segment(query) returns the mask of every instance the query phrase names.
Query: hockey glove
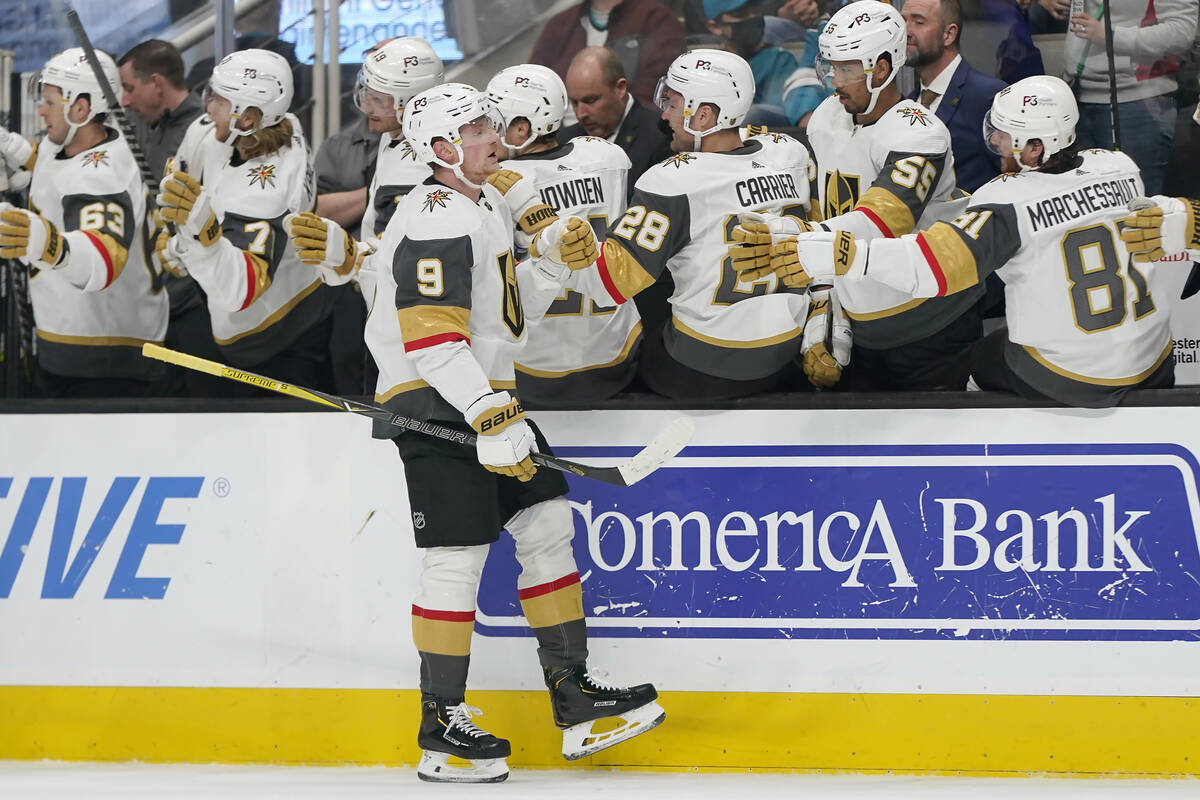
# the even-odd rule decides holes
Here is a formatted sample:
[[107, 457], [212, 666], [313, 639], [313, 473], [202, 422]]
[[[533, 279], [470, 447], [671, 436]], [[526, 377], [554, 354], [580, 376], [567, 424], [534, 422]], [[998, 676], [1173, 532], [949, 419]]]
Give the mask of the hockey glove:
[[728, 254], [740, 280], [747, 281], [760, 280], [775, 271], [771, 264], [773, 243], [780, 242], [787, 238], [814, 229], [807, 221], [788, 216], [777, 216], [748, 212], [739, 215], [739, 223], [732, 231], [733, 246], [729, 247]]
[[188, 273], [182, 262], [171, 253], [168, 246], [172, 235], [165, 229], [159, 230], [155, 238], [153, 258], [161, 271], [169, 273], [178, 278], [186, 277]]
[[1135, 262], [1153, 262], [1166, 255], [1175, 255], [1187, 249], [1200, 247], [1200, 232], [1197, 228], [1197, 218], [1200, 214], [1200, 201], [1158, 195], [1150, 198], [1136, 198], [1130, 202], [1129, 209], [1135, 213], [1120, 220], [1121, 238]]
[[809, 290], [810, 303], [801, 344], [803, 372], [813, 386], [820, 388], [830, 388], [838, 382], [843, 369], [850, 361], [852, 336], [849, 322], [832, 287]]
[[0, 203], [0, 258], [18, 259], [31, 266], [44, 269], [55, 269], [64, 265], [68, 249], [66, 241], [52, 222], [27, 210], [17, 208], [6, 203]]
[[478, 460], [487, 470], [525, 482], [532, 478], [537, 469], [529, 455], [535, 447], [535, 439], [532, 430], [525, 421], [525, 415], [519, 401], [502, 391], [483, 396], [471, 404], [464, 413], [465, 419], [478, 434], [476, 446]]
[[598, 259], [598, 251], [593, 230], [588, 222], [578, 217], [572, 216], [565, 219], [557, 219], [538, 233], [530, 244], [530, 254], [536, 259], [548, 259], [556, 265], [565, 266], [573, 271], [587, 268]]
[[11, 174], [23, 170], [32, 170], [35, 159], [37, 146], [23, 137], [0, 126], [0, 155]]
[[222, 228], [213, 211], [208, 193], [197, 179], [184, 172], [176, 171], [165, 176], [160, 184], [160, 192], [156, 200], [165, 221], [175, 223], [180, 233], [198, 240], [205, 247], [213, 246], [222, 236]]
[[558, 219], [557, 215], [538, 195], [532, 181], [512, 170], [502, 169], [489, 176], [486, 180], [504, 196], [513, 216], [513, 220], [523, 233], [531, 236]]
[[283, 225], [299, 260], [317, 270], [325, 284], [332, 285], [345, 284], [354, 276], [366, 254], [366, 247], [361, 247], [338, 223], [309, 212], [286, 215], [283, 220]]
[[804, 288], [813, 282], [826, 283], [857, 268], [856, 275], [864, 271], [868, 247], [859, 247], [851, 233], [843, 231], [831, 232], [817, 231], [788, 239], [773, 246], [772, 264], [783, 283], [791, 288]]

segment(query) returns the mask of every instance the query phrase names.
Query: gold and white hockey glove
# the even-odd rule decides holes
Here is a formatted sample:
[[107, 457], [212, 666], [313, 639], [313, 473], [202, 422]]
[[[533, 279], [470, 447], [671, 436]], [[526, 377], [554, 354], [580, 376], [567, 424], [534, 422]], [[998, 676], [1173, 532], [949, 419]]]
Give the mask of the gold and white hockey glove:
[[341, 285], [351, 280], [361, 265], [368, 249], [362, 246], [336, 222], [309, 212], [286, 215], [282, 222], [298, 260], [316, 269], [324, 282], [329, 285]]
[[16, 133], [11, 132], [0, 126], [0, 155], [10, 174], [20, 171], [32, 170], [36, 159], [37, 145], [33, 143]]
[[805, 288], [813, 282], [826, 283], [837, 277], [852, 272], [860, 276], [865, 270], [868, 247], [857, 245], [853, 235], [844, 231], [815, 231], [796, 237], [790, 237], [773, 246], [772, 263], [781, 280], [786, 286], [794, 288]]
[[1189, 248], [1200, 248], [1200, 231], [1197, 227], [1197, 220], [1200, 215], [1200, 201], [1159, 195], [1148, 198], [1136, 198], [1129, 203], [1129, 207], [1134, 213], [1119, 220], [1121, 238], [1135, 262], [1153, 262], [1166, 255], [1175, 255]]
[[501, 169], [488, 177], [487, 181], [503, 195], [511, 211], [514, 222], [525, 235], [532, 236], [558, 219], [558, 215], [540, 198], [532, 181], [512, 170]]
[[183, 263], [170, 251], [169, 246], [171, 235], [165, 228], [158, 231], [154, 241], [154, 251], [152, 257], [161, 271], [169, 273], [178, 278], [186, 277], [188, 273]]
[[175, 223], [179, 233], [197, 240], [205, 247], [210, 247], [222, 237], [222, 228], [212, 209], [210, 197], [198, 180], [185, 172], [176, 171], [165, 175], [160, 184], [160, 192], [156, 199], [164, 221]]
[[486, 395], [476, 400], [465, 410], [464, 417], [478, 435], [476, 446], [478, 460], [487, 470], [525, 482], [532, 478], [537, 469], [529, 455], [532, 450], [536, 450], [535, 437], [525, 418], [525, 413], [519, 401], [506, 392], [501, 391]]
[[789, 216], [766, 215], [755, 212], [746, 212], [739, 215], [739, 224], [733, 229], [731, 237], [734, 242], [727, 253], [740, 280], [749, 281], [760, 280], [775, 271], [772, 265], [772, 245], [790, 236], [813, 230], [813, 226], [806, 221]]
[[593, 230], [587, 221], [579, 217], [572, 216], [564, 219], [557, 219], [538, 233], [530, 244], [530, 255], [535, 259], [547, 259], [556, 265], [565, 266], [574, 271], [585, 269], [593, 264], [597, 259], [599, 254]]
[[64, 266], [69, 247], [55, 225], [45, 218], [26, 210], [17, 208], [7, 203], [0, 203], [0, 258], [18, 259], [28, 265], [43, 269], [54, 269]]
[[809, 290], [810, 302], [801, 345], [803, 372], [813, 386], [820, 388], [831, 388], [840, 380], [842, 369], [850, 362], [852, 339], [850, 324], [832, 287]]

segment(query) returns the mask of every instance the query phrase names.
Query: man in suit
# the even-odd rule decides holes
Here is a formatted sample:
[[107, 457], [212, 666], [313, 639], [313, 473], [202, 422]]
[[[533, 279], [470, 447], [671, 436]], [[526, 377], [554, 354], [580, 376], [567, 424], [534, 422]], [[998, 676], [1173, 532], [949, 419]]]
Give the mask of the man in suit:
[[576, 136], [588, 135], [615, 143], [626, 152], [632, 164], [628, 177], [628, 195], [631, 196], [635, 182], [648, 168], [671, 155], [669, 135], [660, 128], [658, 113], [640, 104], [630, 93], [622, 64], [613, 52], [604, 47], [586, 47], [571, 60], [565, 82], [572, 107], [579, 122], [559, 131], [559, 141], [565, 142]]
[[958, 0], [906, 0], [901, 12], [907, 26], [907, 42], [906, 59], [916, 70], [920, 88], [910, 96], [932, 110], [950, 130], [958, 188], [971, 192], [1000, 173], [1000, 159], [989, 151], [981, 134], [982, 122], [996, 93], [1005, 87], [1004, 82], [984, 74], [970, 66], [959, 54], [959, 40], [962, 28], [962, 11]]

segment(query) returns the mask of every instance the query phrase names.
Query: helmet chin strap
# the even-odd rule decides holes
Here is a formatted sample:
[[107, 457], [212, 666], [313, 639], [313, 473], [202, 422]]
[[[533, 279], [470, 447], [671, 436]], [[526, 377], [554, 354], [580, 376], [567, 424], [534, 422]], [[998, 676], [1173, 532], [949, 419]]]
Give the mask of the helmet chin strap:
[[456, 178], [468, 186], [476, 190], [482, 190], [483, 186], [482, 182], [477, 184], [469, 180], [462, 171], [461, 166], [465, 159], [465, 155], [460, 145], [452, 144], [453, 147], [458, 157], [456, 162], [451, 164], [438, 157], [438, 162], [452, 171]]
[[873, 81], [874, 69], [866, 74], [866, 86], [871, 98], [867, 107], [862, 113], [862, 115], [868, 115], [873, 112], [877, 104], [882, 91], [895, 80], [896, 70], [893, 69], [883, 84], [878, 87], [873, 87]]

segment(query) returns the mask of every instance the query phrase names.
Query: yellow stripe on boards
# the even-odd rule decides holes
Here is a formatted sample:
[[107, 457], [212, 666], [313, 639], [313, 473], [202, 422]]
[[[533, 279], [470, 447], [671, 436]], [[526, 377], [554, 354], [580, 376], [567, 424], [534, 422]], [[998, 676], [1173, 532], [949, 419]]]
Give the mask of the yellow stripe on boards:
[[[1200, 704], [1195, 698], [1081, 697], [954, 695], [665, 692], [660, 699], [668, 718], [657, 730], [581, 761], [583, 765], [651, 769], [1009, 774], [1041, 773], [1159, 775], [1200, 774]], [[412, 690], [265, 689], [2, 686], [0, 692], [0, 758], [111, 761], [413, 765], [420, 757], [415, 743], [420, 695]], [[479, 724], [513, 742], [512, 766], [566, 768], [560, 754], [561, 736], [552, 723], [546, 692], [468, 691], [467, 701], [486, 712]]]

